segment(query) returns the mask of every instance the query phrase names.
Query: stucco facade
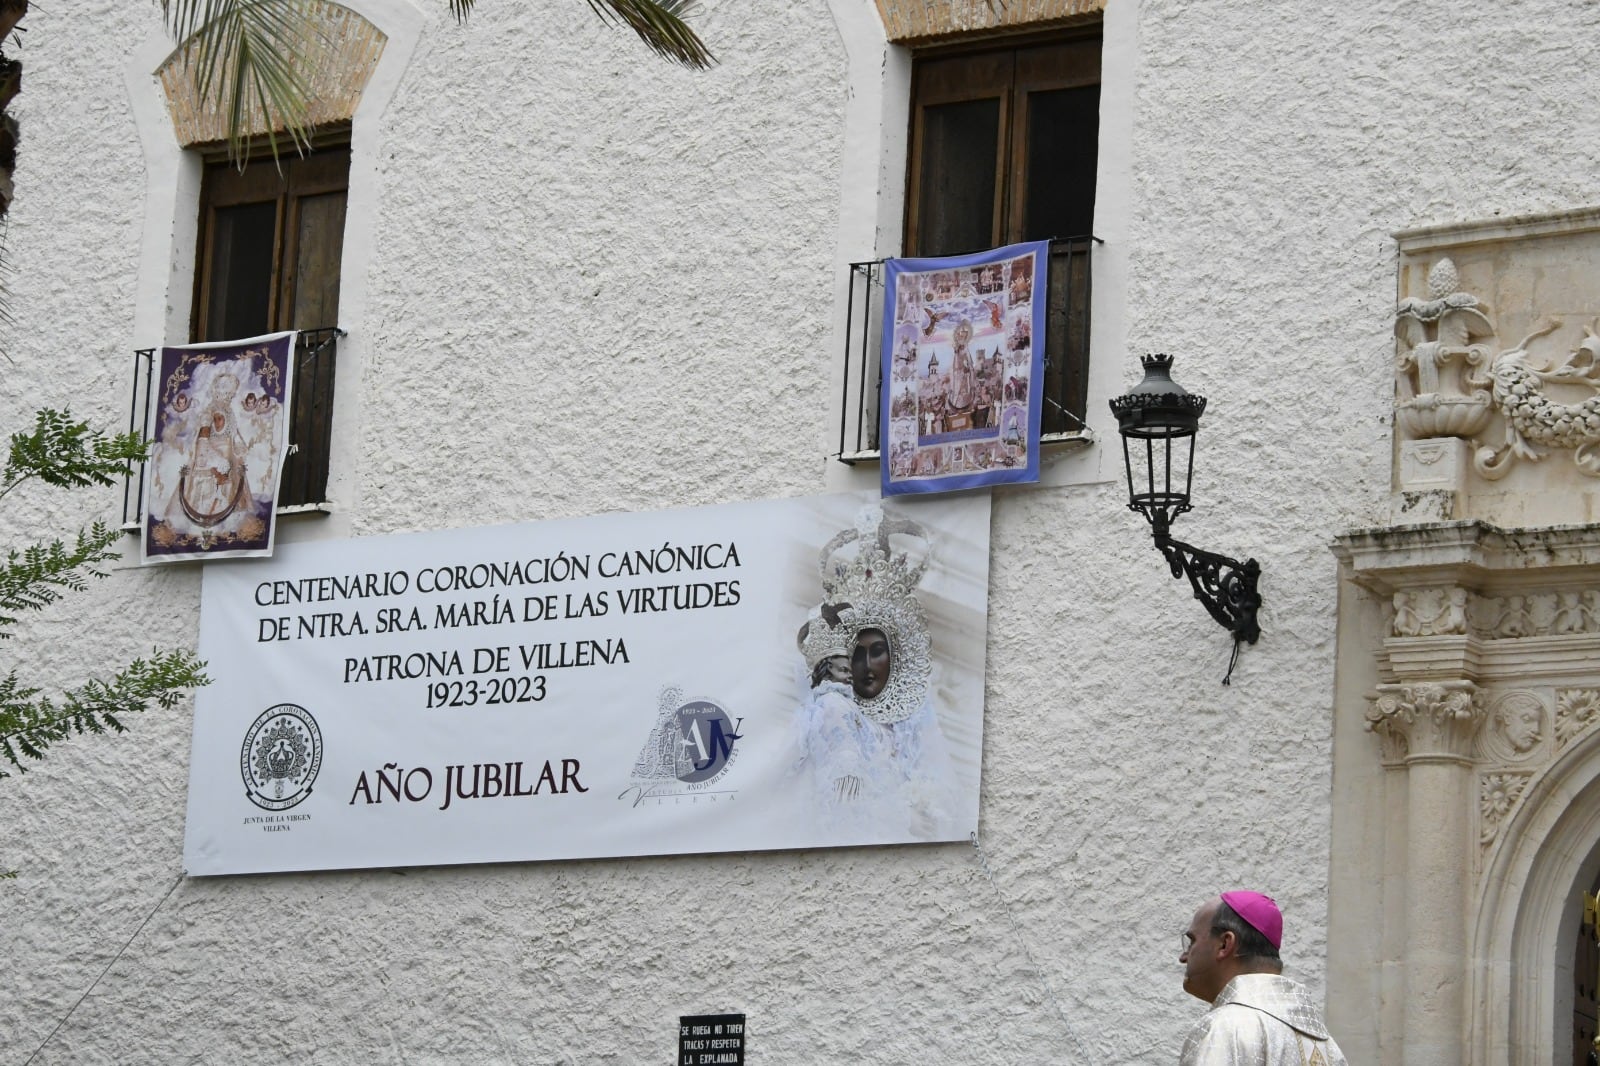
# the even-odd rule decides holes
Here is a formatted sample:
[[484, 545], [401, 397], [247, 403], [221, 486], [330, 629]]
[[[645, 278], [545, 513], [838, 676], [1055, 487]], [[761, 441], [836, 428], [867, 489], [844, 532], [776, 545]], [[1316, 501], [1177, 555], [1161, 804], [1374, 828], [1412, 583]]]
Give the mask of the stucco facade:
[[[78, 741], [0, 789], [0, 916], [0, 1062], [661, 1062], [674, 1053], [679, 1014], [745, 1012], [751, 1061], [1170, 1063], [1201, 1006], [1181, 992], [1176, 937], [1201, 899], [1232, 886], [1269, 891], [1284, 907], [1287, 972], [1329, 997], [1330, 1025], [1353, 1062], [1535, 1062], [1516, 1020], [1490, 1020], [1499, 985], [1450, 987], [1439, 1019], [1407, 1020], [1406, 939], [1372, 931], [1371, 913], [1427, 920], [1414, 892], [1377, 893], [1407, 838], [1386, 837], [1385, 751], [1368, 717], [1392, 671], [1393, 605], [1352, 576], [1349, 531], [1469, 522], [1479, 514], [1404, 511], [1394, 419], [1398, 232], [1592, 206], [1600, 72], [1570, 50], [1600, 34], [1600, 9], [1579, 0], [1498, 5], [1111, 0], [1105, 5], [1089, 442], [1057, 451], [1038, 486], [996, 492], [992, 522], [980, 846], [953, 845], [196, 879], [181, 876], [190, 706], [144, 715], [125, 737]], [[701, 74], [657, 62], [578, 3], [487, 3], [461, 28], [438, 2], [350, 0], [389, 40], [354, 117], [330, 507], [283, 521], [284, 543], [871, 488], [877, 467], [834, 462], [847, 264], [900, 251], [910, 59], [871, 0], [742, 5], [706, 0], [694, 24], [720, 61]], [[28, 14], [22, 151], [7, 243], [11, 362], [0, 386], [8, 429], [48, 404], [117, 428], [127, 420], [131, 350], [185, 339], [192, 295], [199, 161], [179, 146], [154, 72], [172, 50], [150, 5], [72, 2]], [[1109, 399], [1137, 379], [1140, 353], [1175, 352], [1178, 380], [1209, 398], [1183, 539], [1262, 564], [1263, 635], [1222, 687], [1232, 645], [1150, 548], [1148, 528], [1128, 510]], [[131, 564], [30, 624], [7, 649], [17, 666], [50, 685], [198, 635], [199, 566], [141, 569]], [[1555, 988], [1559, 905], [1527, 918], [1480, 908], [1470, 952], [1536, 924], [1549, 950], [1482, 947], [1482, 978]], [[118, 513], [120, 493], [9, 497], [2, 517], [12, 540]], [[1577, 820], [1589, 747], [1578, 741], [1525, 820]], [[1560, 515], [1574, 548], [1551, 582], [1594, 570], [1586, 516]], [[1514, 895], [1541, 858], [1506, 845], [1494, 891]], [[1465, 761], [1426, 796], [1477, 806]], [[1540, 881], [1565, 900], [1594, 861]], [[1581, 828], [1541, 835], [1587, 856], [1596, 838]], [[1463, 845], [1415, 874], [1488, 861]], [[577, 330], [549, 328], [549, 307], [576, 310]], [[1470, 984], [1471, 959], [1429, 959]], [[1570, 493], [1574, 474], [1528, 492]]]

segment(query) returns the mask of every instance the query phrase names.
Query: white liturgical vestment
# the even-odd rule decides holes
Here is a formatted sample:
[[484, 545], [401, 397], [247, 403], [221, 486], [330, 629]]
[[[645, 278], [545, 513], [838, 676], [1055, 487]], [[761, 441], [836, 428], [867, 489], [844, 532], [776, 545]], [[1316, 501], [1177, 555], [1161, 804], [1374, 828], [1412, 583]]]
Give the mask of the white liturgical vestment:
[[1190, 1030], [1180, 1057], [1180, 1066], [1347, 1066], [1346, 1059], [1324, 1026], [1319, 1011], [1301, 984], [1280, 976], [1269, 974], [1243, 974], [1232, 979], [1214, 1001], [1211, 1010]]

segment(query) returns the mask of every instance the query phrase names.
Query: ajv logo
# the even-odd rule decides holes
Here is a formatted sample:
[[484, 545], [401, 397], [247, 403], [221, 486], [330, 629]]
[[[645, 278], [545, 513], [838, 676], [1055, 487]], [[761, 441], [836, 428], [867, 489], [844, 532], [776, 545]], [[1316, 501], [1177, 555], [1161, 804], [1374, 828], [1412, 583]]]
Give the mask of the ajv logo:
[[[737, 758], [737, 742], [742, 739], [743, 717], [733, 717], [718, 703], [709, 699], [684, 700], [679, 687], [664, 688], [658, 699], [658, 717], [650, 735], [637, 758], [630, 776], [636, 781], [618, 797], [633, 795], [635, 807], [645, 800], [684, 795], [693, 792], [711, 792], [709, 786], [723, 778]], [[716, 790], [725, 795], [729, 790]]]
[[687, 703], [676, 711], [676, 721], [681, 737], [680, 743], [689, 755], [691, 772], [685, 775], [681, 770], [675, 774], [678, 780], [690, 784], [716, 779], [732, 761], [735, 742], [742, 737], [737, 731], [742, 724], [742, 718], [730, 723], [727, 713], [718, 705], [704, 700]]

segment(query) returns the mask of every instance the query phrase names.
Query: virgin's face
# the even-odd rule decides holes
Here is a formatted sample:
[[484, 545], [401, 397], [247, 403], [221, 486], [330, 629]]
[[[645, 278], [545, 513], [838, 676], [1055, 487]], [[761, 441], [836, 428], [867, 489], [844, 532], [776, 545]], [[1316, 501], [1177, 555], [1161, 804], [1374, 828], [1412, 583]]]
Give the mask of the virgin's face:
[[892, 664], [892, 657], [889, 643], [883, 631], [874, 628], [862, 630], [856, 637], [851, 656], [851, 675], [853, 690], [859, 698], [869, 700], [875, 698], [882, 693], [887, 684]]

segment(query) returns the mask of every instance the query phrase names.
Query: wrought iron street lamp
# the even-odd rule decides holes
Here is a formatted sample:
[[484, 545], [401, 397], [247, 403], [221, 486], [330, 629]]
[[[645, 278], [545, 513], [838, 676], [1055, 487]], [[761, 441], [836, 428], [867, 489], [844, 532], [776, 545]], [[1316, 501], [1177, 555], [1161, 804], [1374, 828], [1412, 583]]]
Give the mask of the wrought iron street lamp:
[[1165, 556], [1174, 577], [1187, 576], [1195, 594], [1212, 616], [1234, 636], [1236, 660], [1240, 642], [1254, 644], [1261, 634], [1255, 618], [1261, 601], [1257, 589], [1260, 567], [1253, 558], [1243, 562], [1199, 549], [1170, 537], [1170, 525], [1178, 515], [1190, 510], [1194, 440], [1207, 400], [1186, 390], [1171, 379], [1172, 357], [1163, 353], [1143, 356], [1144, 379], [1130, 391], [1109, 401], [1122, 437], [1129, 492], [1129, 508], [1143, 514], [1152, 525], [1155, 547]]

